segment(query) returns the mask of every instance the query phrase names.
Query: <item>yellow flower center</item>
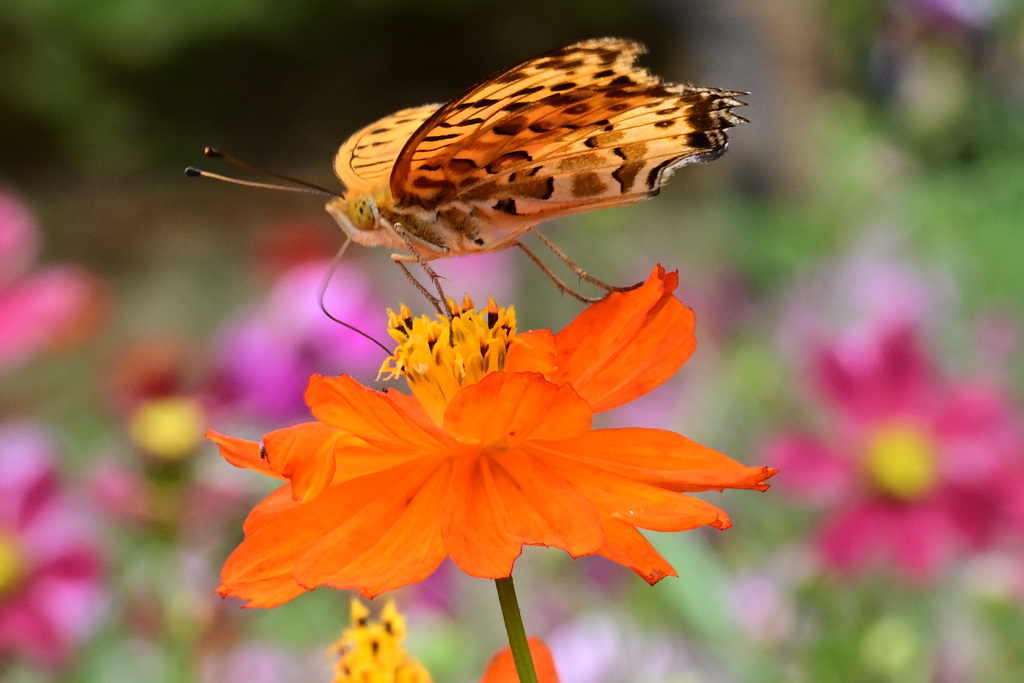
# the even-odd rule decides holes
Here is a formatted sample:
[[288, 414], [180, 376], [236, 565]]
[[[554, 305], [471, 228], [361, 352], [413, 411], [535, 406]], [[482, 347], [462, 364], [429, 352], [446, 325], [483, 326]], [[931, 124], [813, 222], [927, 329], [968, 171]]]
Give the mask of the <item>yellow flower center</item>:
[[933, 441], [923, 429], [906, 423], [891, 423], [878, 428], [869, 441], [866, 460], [867, 470], [874, 483], [883, 491], [901, 500], [918, 500], [931, 491], [937, 478], [936, 451]]
[[408, 308], [402, 305], [397, 315], [389, 309], [389, 333], [398, 343], [396, 350], [382, 365], [380, 373], [390, 379], [404, 376], [414, 394], [436, 423], [440, 425], [446, 406], [460, 389], [480, 381], [486, 374], [504, 369], [510, 341], [516, 333], [515, 312], [513, 307], [499, 309], [491, 298], [485, 310], [476, 311], [468, 296], [460, 307], [449, 298], [448, 304], [452, 314], [451, 320], [439, 315], [434, 320], [425, 315], [414, 319]]
[[351, 628], [345, 630], [341, 639], [328, 649], [328, 656], [336, 657], [334, 683], [431, 683], [430, 674], [419, 662], [409, 659], [401, 644], [406, 634], [405, 618], [397, 610], [393, 602], [388, 602], [382, 612], [380, 622], [369, 622], [369, 609], [358, 600], [353, 600], [351, 610]]
[[13, 590], [20, 582], [25, 573], [26, 568], [24, 555], [16, 539], [4, 532], [0, 532], [0, 598]]
[[132, 416], [129, 423], [129, 432], [134, 443], [150, 454], [169, 460], [180, 459], [192, 453], [202, 439], [205, 418], [199, 405], [194, 400], [178, 397], [149, 400], [138, 408]]

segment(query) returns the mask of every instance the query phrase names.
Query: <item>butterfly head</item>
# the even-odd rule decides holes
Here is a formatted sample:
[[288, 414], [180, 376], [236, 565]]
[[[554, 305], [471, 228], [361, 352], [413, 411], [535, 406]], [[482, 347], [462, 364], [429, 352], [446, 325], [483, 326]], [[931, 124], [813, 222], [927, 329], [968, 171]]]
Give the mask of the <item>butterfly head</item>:
[[342, 196], [333, 198], [325, 205], [326, 210], [335, 220], [348, 236], [352, 238], [355, 242], [369, 246], [373, 246], [381, 243], [382, 231], [381, 219], [377, 204], [371, 195], [348, 193]]

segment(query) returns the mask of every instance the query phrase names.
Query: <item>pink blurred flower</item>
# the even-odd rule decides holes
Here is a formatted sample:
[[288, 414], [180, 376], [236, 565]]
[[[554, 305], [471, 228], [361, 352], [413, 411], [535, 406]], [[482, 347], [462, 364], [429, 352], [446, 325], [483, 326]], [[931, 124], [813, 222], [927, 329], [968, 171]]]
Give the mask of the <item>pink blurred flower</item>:
[[871, 344], [881, 331], [902, 325], [926, 330], [946, 320], [943, 314], [956, 304], [959, 294], [950, 274], [938, 268], [923, 266], [912, 261], [905, 240], [897, 226], [888, 225], [867, 231], [849, 251], [841, 256], [812, 267], [797, 275], [784, 300], [778, 343], [787, 357], [797, 364], [837, 338], [859, 340], [850, 343]]
[[0, 426], [0, 657], [17, 654], [42, 664], [56, 667], [66, 663], [73, 648], [85, 638], [97, 622], [104, 600], [101, 590], [101, 561], [93, 531], [81, 510], [63, 489], [53, 463], [53, 443], [42, 430], [28, 423], [7, 423]]
[[0, 187], [0, 320], [4, 321], [0, 328], [0, 369], [11, 367], [27, 360], [46, 348], [76, 341], [94, 328], [100, 316], [103, 298], [98, 280], [82, 268], [68, 265], [60, 265], [31, 269], [40, 249], [38, 228], [31, 213], [22, 201], [12, 193]]
[[817, 541], [826, 564], [845, 571], [888, 564], [911, 579], [928, 580], [958, 553], [985, 548], [1004, 533], [1021, 528], [1014, 523], [1014, 502], [1024, 500], [1022, 420], [1009, 401], [994, 388], [964, 380], [947, 380], [940, 377], [918, 342], [913, 328], [898, 325], [880, 333], [875, 339], [834, 345], [821, 351], [816, 367], [815, 386], [829, 413], [829, 438], [787, 433], [772, 440], [767, 457], [778, 466], [791, 490], [826, 509]]
[[653, 630], [649, 624], [638, 624], [620, 615], [592, 611], [562, 625], [545, 636], [562, 683], [609, 683], [627, 681], [707, 680], [728, 680], [726, 667], [706, 657], [677, 634]]
[[476, 302], [491, 297], [498, 301], [514, 299], [519, 287], [519, 272], [524, 268], [550, 289], [549, 293], [558, 292], [554, 283], [545, 282], [546, 276], [523, 256], [512, 249], [490, 253], [466, 256], [455, 259], [441, 259], [431, 264], [441, 279], [442, 286], [446, 294], [457, 301], [468, 295]]
[[203, 653], [200, 663], [200, 680], [209, 683], [297, 683], [311, 681], [330, 681], [331, 669], [323, 653], [323, 648], [319, 648], [314, 652], [298, 653], [285, 650], [278, 642], [266, 642], [253, 641], [238, 643], [226, 650], [213, 650]]
[[[214, 392], [221, 407], [232, 416], [260, 420], [281, 420], [305, 413], [303, 393], [312, 373], [375, 376], [386, 354], [376, 345], [328, 318], [319, 307], [319, 291], [329, 266], [327, 262], [310, 262], [290, 268], [260, 304], [235, 316], [221, 331], [216, 346], [217, 365]], [[383, 306], [374, 301], [368, 278], [347, 263], [333, 275], [325, 300], [327, 310], [334, 316], [355, 327], [367, 331], [384, 329]], [[390, 345], [390, 339], [381, 339], [385, 345]]]

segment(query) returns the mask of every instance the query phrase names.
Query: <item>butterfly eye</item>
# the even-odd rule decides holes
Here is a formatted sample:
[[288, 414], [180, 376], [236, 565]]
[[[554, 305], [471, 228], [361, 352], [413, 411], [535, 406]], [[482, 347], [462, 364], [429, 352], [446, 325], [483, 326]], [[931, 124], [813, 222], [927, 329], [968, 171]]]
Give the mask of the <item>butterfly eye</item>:
[[379, 219], [379, 213], [376, 205], [372, 199], [366, 196], [356, 198], [349, 203], [347, 211], [350, 220], [354, 227], [361, 231], [366, 231], [373, 230], [377, 224]]

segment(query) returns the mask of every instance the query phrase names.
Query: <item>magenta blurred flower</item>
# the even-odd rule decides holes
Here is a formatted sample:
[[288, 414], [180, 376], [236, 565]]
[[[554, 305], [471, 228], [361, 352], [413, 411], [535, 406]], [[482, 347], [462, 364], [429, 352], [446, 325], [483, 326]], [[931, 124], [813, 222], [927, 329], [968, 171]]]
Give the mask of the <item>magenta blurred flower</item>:
[[0, 426], [0, 658], [18, 654], [41, 664], [57, 667], [67, 662], [73, 648], [85, 638], [96, 624], [105, 600], [101, 590], [101, 561], [94, 533], [83, 512], [66, 493], [58, 479], [53, 460], [54, 444], [41, 429], [29, 423], [7, 423]]
[[59, 265], [33, 269], [32, 265], [40, 249], [38, 228], [32, 215], [23, 202], [11, 192], [0, 187], [0, 320], [4, 321], [0, 328], [0, 370], [16, 365], [27, 360], [44, 349], [75, 341], [93, 329], [100, 315], [102, 297], [98, 280], [82, 268], [66, 265]]
[[779, 467], [792, 491], [818, 503], [826, 512], [817, 542], [824, 560], [833, 568], [855, 570], [884, 564], [915, 580], [928, 580], [958, 553], [985, 548], [998, 538], [1022, 528], [1014, 522], [1016, 501], [1024, 501], [1022, 420], [1008, 399], [993, 387], [964, 380], [947, 380], [940, 377], [909, 326], [892, 326], [872, 338], [825, 348], [819, 355], [815, 375], [816, 388], [831, 416], [828, 439], [794, 433], [775, 437], [766, 457]]
[[[329, 266], [327, 262], [311, 262], [292, 267], [277, 283], [266, 299], [254, 308], [241, 312], [222, 329], [216, 345], [215, 399], [230, 416], [243, 419], [280, 420], [306, 413], [302, 396], [311, 374], [347, 374], [375, 376], [385, 354], [379, 347], [328, 318], [319, 307], [319, 291]], [[370, 280], [350, 263], [344, 265], [334, 274], [325, 298], [327, 310], [336, 317], [362, 330], [380, 330], [386, 324], [381, 312], [385, 308], [375, 301], [370, 289]]]

